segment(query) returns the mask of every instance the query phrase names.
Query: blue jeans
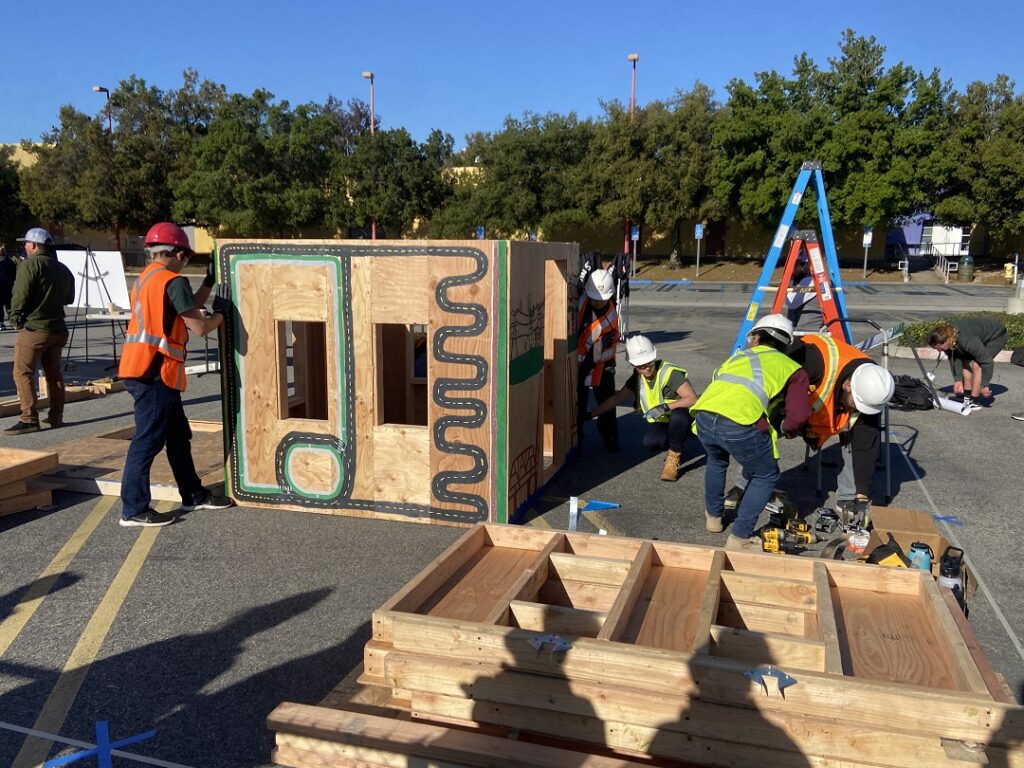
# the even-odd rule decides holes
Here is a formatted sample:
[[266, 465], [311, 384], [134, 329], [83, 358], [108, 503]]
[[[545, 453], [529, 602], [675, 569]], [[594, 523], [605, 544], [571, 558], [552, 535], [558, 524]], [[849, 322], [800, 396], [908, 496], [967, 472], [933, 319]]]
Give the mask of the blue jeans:
[[778, 463], [774, 456], [770, 434], [761, 432], [753, 425], [740, 425], [721, 415], [705, 411], [696, 411], [697, 435], [707, 453], [707, 464], [705, 474], [705, 501], [707, 514], [717, 518], [723, 514], [726, 477], [730, 457], [735, 458], [742, 468], [744, 477], [748, 479], [747, 488], [737, 509], [737, 517], [731, 533], [740, 538], [749, 538], [753, 534], [760, 513], [768, 502], [780, 475]]
[[135, 433], [127, 454], [121, 487], [122, 517], [126, 519], [145, 512], [151, 506], [150, 471], [154, 459], [166, 447], [168, 460], [183, 504], [192, 504], [202, 500], [206, 493], [196, 472], [191, 453], [191, 430], [183, 409], [180, 392], [167, 386], [160, 380], [149, 382], [136, 379], [125, 379], [125, 387], [134, 399]]

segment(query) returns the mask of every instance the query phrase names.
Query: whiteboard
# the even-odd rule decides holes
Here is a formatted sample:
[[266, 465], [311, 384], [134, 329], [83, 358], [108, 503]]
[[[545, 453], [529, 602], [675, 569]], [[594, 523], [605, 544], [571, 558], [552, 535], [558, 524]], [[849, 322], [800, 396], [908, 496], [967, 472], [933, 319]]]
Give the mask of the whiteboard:
[[61, 250], [57, 249], [58, 260], [70, 269], [75, 279], [75, 301], [71, 306], [82, 309], [106, 310], [110, 303], [123, 310], [130, 309], [130, 301], [125, 276], [122, 256], [119, 251], [99, 251]]

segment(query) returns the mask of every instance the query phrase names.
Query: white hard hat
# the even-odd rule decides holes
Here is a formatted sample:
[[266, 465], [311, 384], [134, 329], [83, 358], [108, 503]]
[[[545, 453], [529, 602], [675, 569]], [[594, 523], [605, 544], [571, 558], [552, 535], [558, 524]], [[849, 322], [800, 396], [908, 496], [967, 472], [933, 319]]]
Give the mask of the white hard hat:
[[873, 415], [880, 412], [884, 404], [888, 402], [894, 394], [895, 383], [891, 374], [881, 366], [872, 363], [858, 366], [854, 371], [851, 377], [851, 392], [856, 409], [863, 414]]
[[611, 273], [607, 270], [601, 269], [596, 269], [590, 273], [587, 280], [586, 287], [586, 295], [592, 300], [606, 300], [611, 299], [614, 294], [614, 280]]
[[759, 331], [763, 332], [788, 346], [793, 343], [794, 333], [793, 323], [785, 316], [781, 314], [769, 314], [759, 319], [751, 329], [750, 334]]
[[627, 360], [631, 366], [641, 366], [654, 361], [657, 357], [657, 349], [650, 339], [642, 335], [636, 335], [626, 339], [626, 348]]

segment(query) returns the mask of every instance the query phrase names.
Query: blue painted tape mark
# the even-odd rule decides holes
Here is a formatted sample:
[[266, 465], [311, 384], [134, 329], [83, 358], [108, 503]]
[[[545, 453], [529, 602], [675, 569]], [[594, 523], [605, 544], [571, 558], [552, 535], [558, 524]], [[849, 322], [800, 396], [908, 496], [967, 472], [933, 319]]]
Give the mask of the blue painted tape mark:
[[97, 760], [99, 768], [112, 768], [111, 756], [113, 750], [151, 738], [157, 734], [155, 730], [149, 731], [122, 739], [115, 742], [110, 742], [107, 721], [99, 721], [95, 724], [96, 738], [96, 746], [84, 751], [51, 760], [44, 763], [44, 768], [55, 768], [95, 756]]
[[938, 523], [943, 522], [956, 526], [962, 526], [963, 523], [960, 517], [956, 515], [949, 515], [945, 516], [941, 515], [933, 515], [933, 520]]

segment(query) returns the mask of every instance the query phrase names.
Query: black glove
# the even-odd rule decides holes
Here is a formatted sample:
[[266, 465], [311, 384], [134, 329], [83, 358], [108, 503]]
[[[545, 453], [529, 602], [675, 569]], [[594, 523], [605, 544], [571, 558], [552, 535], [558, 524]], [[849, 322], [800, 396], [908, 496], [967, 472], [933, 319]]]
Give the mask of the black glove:
[[230, 289], [227, 283], [218, 283], [215, 289], [215, 296], [212, 303], [212, 311], [216, 314], [229, 315], [231, 310]]
[[215, 267], [212, 255], [203, 283], [204, 286], [212, 288], [215, 283], [215, 275], [214, 273]]

